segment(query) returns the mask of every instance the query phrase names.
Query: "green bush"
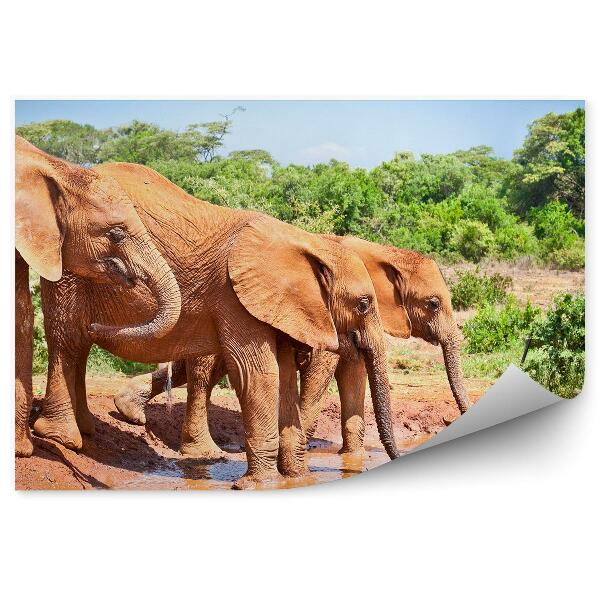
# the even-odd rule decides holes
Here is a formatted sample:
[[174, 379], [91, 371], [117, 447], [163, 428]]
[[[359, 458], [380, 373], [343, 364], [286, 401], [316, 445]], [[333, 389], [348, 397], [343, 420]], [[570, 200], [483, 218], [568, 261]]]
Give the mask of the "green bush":
[[467, 270], [457, 272], [456, 276], [450, 283], [450, 287], [453, 308], [459, 310], [485, 304], [497, 304], [503, 302], [507, 296], [507, 290], [512, 287], [512, 278], [508, 276], [503, 276], [498, 273], [488, 276], [484, 274], [480, 275], [478, 270], [474, 271]]
[[450, 248], [458, 252], [468, 260], [476, 263], [486, 256], [493, 254], [494, 246], [494, 236], [487, 225], [477, 221], [465, 220], [459, 222], [454, 229], [450, 242]]
[[531, 226], [523, 223], [517, 223], [516, 219], [508, 224], [497, 229], [495, 233], [495, 240], [496, 256], [501, 259], [508, 260], [513, 260], [522, 256], [533, 256], [538, 255], [539, 251], [538, 241], [533, 232]]
[[540, 241], [540, 250], [545, 256], [555, 251], [570, 247], [583, 235], [583, 221], [575, 217], [566, 204], [555, 200], [545, 204], [542, 208], [531, 209], [529, 217], [530, 221], [533, 225], [535, 235]]
[[87, 371], [90, 373], [109, 375], [116, 372], [128, 375], [134, 375], [151, 372], [155, 369], [157, 365], [130, 361], [120, 358], [93, 344], [88, 357], [87, 366]]
[[512, 345], [520, 341], [524, 342], [528, 336], [532, 326], [541, 314], [541, 310], [528, 302], [524, 307], [519, 305], [514, 295], [509, 295], [504, 306], [500, 308], [488, 304], [479, 308], [476, 314], [463, 325], [463, 332], [467, 341], [466, 346], [467, 353], [493, 352], [508, 349]]
[[32, 370], [33, 374], [45, 374], [47, 370], [48, 356], [48, 351], [45, 336], [42, 311], [41, 306], [41, 297], [39, 276], [30, 270], [30, 289], [34, 312], [33, 343], [33, 359]]
[[571, 246], [564, 248], [560, 250], [556, 250], [549, 254], [547, 258], [547, 263], [554, 268], [574, 271], [583, 269], [585, 266], [585, 245], [583, 240], [579, 239], [573, 242]]
[[507, 204], [505, 198], [499, 198], [494, 190], [488, 186], [476, 185], [472, 185], [465, 189], [458, 197], [462, 207], [464, 217], [471, 220], [481, 222], [486, 224], [493, 233], [501, 227], [512, 224], [512, 216], [507, 211], [506, 206]]
[[585, 371], [585, 300], [583, 295], [562, 294], [555, 297], [553, 305], [542, 320], [535, 325], [531, 332], [531, 347], [533, 351], [526, 363], [525, 370], [537, 381], [551, 391], [565, 398], [571, 398], [577, 395], [582, 389]]

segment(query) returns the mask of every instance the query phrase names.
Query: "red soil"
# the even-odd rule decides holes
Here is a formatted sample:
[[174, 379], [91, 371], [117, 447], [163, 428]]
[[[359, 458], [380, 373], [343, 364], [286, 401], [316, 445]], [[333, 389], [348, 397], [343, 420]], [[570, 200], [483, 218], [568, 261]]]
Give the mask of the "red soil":
[[[131, 425], [123, 420], [113, 405], [114, 394], [124, 382], [123, 378], [88, 377], [89, 405], [96, 418], [96, 434], [92, 437], [85, 436], [83, 449], [78, 453], [68, 450], [53, 442], [35, 437], [34, 441], [35, 451], [32, 458], [16, 458], [16, 488], [20, 490], [35, 489], [193, 489], [226, 488], [245, 471], [245, 456], [243, 452], [243, 432], [238, 400], [230, 390], [216, 389], [209, 411], [211, 431], [216, 442], [230, 453], [228, 460], [209, 463], [181, 457], [178, 452], [180, 430], [185, 408], [185, 390], [176, 389], [170, 406], [163, 395], [152, 401], [147, 408], [147, 422], [145, 426]], [[408, 449], [426, 440], [459, 416], [443, 373], [434, 375], [420, 375], [417, 383], [397, 382], [398, 377], [392, 379], [393, 412], [396, 436], [400, 445]], [[388, 461], [379, 441], [372, 409], [367, 399], [365, 444], [367, 449], [363, 457], [341, 457], [336, 453], [341, 444], [339, 397], [329, 393], [314, 438], [310, 444], [309, 463], [313, 475], [307, 478], [288, 482], [283, 487], [311, 484], [350, 476]], [[490, 385], [487, 381], [471, 380], [467, 383], [472, 401], [479, 398]], [[39, 410], [39, 400], [35, 403], [32, 422]], [[37, 378], [38, 390], [44, 382]]]

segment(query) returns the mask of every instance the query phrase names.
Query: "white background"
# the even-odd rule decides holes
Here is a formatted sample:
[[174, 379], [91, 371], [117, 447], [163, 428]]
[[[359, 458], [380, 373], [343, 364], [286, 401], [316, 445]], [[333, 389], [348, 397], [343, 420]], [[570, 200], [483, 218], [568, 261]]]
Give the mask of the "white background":
[[[177, 1], [29, 2], [2, 2], [0, 24], [2, 137], [0, 141], [2, 248], [2, 418], [0, 540], [2, 550], [0, 588], [5, 597], [71, 598], [142, 597], [146, 598], [215, 597], [305, 598], [350, 597], [570, 598], [597, 597], [600, 386], [598, 374], [598, 320], [593, 299], [598, 297], [598, 231], [596, 159], [598, 134], [598, 23], [587, 2], [434, 2], [263, 2], [259, 1], [198, 3]], [[12, 117], [14, 97], [350, 98], [583, 98], [587, 100], [588, 365], [586, 389], [581, 397], [499, 427], [405, 459], [349, 481], [293, 491], [262, 493], [14, 493], [12, 445], [13, 315]]]

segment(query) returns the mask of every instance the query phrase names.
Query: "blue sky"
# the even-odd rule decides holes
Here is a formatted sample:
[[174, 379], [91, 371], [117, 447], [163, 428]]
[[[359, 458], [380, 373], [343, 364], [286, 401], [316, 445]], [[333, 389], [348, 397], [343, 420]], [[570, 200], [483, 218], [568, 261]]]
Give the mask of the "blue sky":
[[135, 119], [151, 122], [170, 129], [182, 130], [189, 124], [219, 119], [220, 114], [229, 113], [238, 105], [245, 107], [246, 111], [235, 114], [233, 130], [226, 142], [224, 153], [234, 150], [260, 148], [269, 151], [275, 159], [282, 163], [314, 164], [335, 158], [359, 166], [371, 168], [402, 150], [409, 150], [415, 153], [446, 153], [479, 145], [491, 145], [498, 156], [509, 158], [525, 137], [528, 123], [549, 112], [566, 112], [585, 105], [583, 101], [553, 100], [503, 101], [414, 101], [279, 101], [239, 100], [235, 101], [171, 100], [72, 100], [18, 100], [16, 104], [16, 125], [51, 119], [68, 119], [102, 128], [121, 125]]

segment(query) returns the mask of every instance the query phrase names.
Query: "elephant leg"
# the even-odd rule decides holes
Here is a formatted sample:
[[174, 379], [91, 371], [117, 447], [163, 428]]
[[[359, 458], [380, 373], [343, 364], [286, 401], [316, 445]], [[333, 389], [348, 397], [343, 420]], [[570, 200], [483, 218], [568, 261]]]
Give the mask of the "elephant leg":
[[313, 436], [317, 426], [322, 407], [322, 400], [333, 377], [339, 360], [339, 355], [326, 351], [313, 351], [311, 358], [299, 363], [300, 377], [301, 417], [306, 439], [308, 440]]
[[[131, 378], [115, 397], [115, 406], [121, 415], [134, 424], [146, 424], [145, 408], [147, 403], [154, 397], [165, 391], [168, 371], [167, 363], [162, 363], [154, 372], [141, 375]], [[186, 360], [179, 360], [172, 363], [172, 386], [177, 387], [187, 383]]]
[[234, 483], [234, 489], [252, 489], [261, 485], [281, 481], [282, 478], [277, 469], [277, 461], [279, 441], [278, 422], [278, 407], [279, 379], [275, 333], [271, 327], [256, 320], [248, 314], [240, 312], [233, 328], [225, 327], [220, 332], [221, 344], [229, 378], [239, 398], [244, 426], [247, 469], [246, 474]]
[[280, 401], [279, 418], [279, 444], [278, 467], [280, 472], [287, 477], [300, 477], [308, 474], [308, 468], [306, 462], [306, 437], [302, 427], [300, 404], [297, 382], [296, 352], [287, 339], [278, 343], [279, 383], [279, 397]]
[[29, 286], [29, 267], [17, 251], [16, 253], [15, 270], [15, 355], [16, 359], [15, 384], [15, 455], [23, 457], [31, 456], [33, 452], [33, 445], [28, 423], [33, 396], [32, 387], [33, 333], [33, 325], [34, 315]]
[[54, 440], [71, 449], [78, 450], [82, 448], [82, 437], [76, 421], [75, 410], [77, 399], [77, 374], [79, 358], [90, 345], [90, 339], [86, 339], [82, 325], [85, 321], [83, 317], [82, 299], [78, 293], [78, 288], [72, 277], [65, 276], [57, 282], [52, 283], [42, 279], [41, 286], [45, 333], [48, 346], [48, 372], [46, 392], [41, 415], [34, 423], [34, 430], [37, 435]]
[[362, 451], [364, 440], [364, 406], [367, 375], [364, 360], [360, 358], [354, 361], [340, 360], [335, 375], [338, 384], [341, 406], [342, 435], [343, 443], [340, 453], [349, 453]]
[[207, 407], [212, 390], [226, 373], [225, 364], [220, 355], [189, 357], [186, 362], [187, 378], [187, 399], [185, 419], [183, 424], [180, 451], [183, 456], [211, 460], [223, 458], [227, 455], [212, 439], [208, 426]]
[[95, 419], [88, 407], [86, 387], [86, 371], [87, 363], [90, 347], [86, 347], [81, 351], [76, 360], [76, 374], [75, 389], [76, 398], [75, 413], [77, 424], [81, 433], [92, 436], [95, 432]]
[[82, 445], [81, 434], [77, 425], [74, 409], [76, 400], [77, 355], [62, 347], [49, 342], [49, 361], [46, 393], [41, 416], [34, 422], [34, 430], [37, 435], [54, 440], [66, 447], [75, 450], [81, 449]]

